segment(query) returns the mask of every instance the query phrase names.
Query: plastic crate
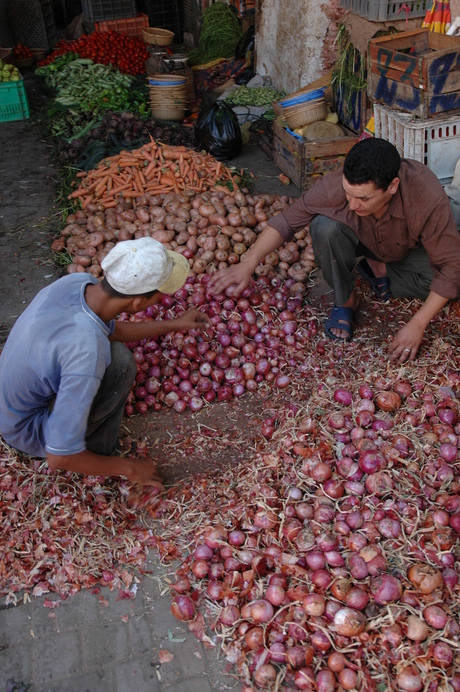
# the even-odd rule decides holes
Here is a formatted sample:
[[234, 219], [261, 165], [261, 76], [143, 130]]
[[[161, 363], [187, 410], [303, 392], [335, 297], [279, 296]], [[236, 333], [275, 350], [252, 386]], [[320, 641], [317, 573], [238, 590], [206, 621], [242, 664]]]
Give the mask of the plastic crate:
[[406, 19], [411, 19], [421, 17], [425, 17], [426, 12], [432, 5], [432, 0], [340, 0], [340, 6], [358, 15], [366, 18], [371, 21], [383, 22], [390, 19], [397, 20]]
[[31, 48], [43, 48], [49, 51], [57, 42], [57, 30], [53, 10], [52, 0], [10, 0], [8, 7], [9, 20], [14, 39], [16, 44], [24, 44]]
[[23, 80], [0, 83], [0, 122], [7, 122], [21, 120], [29, 118], [30, 114], [29, 106], [26, 92]]
[[94, 22], [136, 17], [137, 15], [137, 9], [135, 0], [82, 0], [82, 12], [85, 19]]
[[374, 103], [375, 135], [393, 143], [402, 157], [416, 160], [428, 166], [436, 175], [439, 179], [444, 181], [452, 178], [459, 155], [460, 149], [460, 116], [440, 116], [426, 120], [414, 120], [411, 115], [392, 110]]
[[137, 17], [104, 21], [95, 23], [95, 31], [100, 32], [112, 30], [120, 34], [125, 34], [131, 37], [137, 37], [142, 38], [142, 29], [149, 26], [149, 20], [147, 15], [140, 13]]

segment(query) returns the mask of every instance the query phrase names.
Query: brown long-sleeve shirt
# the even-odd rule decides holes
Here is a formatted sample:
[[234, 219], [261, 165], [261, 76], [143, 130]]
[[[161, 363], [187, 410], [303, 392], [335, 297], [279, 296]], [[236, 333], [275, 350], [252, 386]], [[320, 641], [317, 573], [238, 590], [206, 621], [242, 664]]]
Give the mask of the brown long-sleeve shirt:
[[320, 214], [349, 225], [364, 246], [371, 250], [377, 258], [386, 263], [401, 260], [422, 243], [428, 254], [435, 274], [431, 284], [432, 291], [446, 298], [453, 299], [460, 295], [460, 236], [450, 206], [448, 198], [435, 174], [425, 165], [409, 159], [403, 159], [398, 176], [400, 180], [398, 190], [392, 198], [385, 214], [378, 220], [373, 216], [361, 217], [349, 209], [342, 183], [343, 172], [339, 170], [320, 179], [294, 203], [284, 211], [271, 218], [269, 224], [279, 232], [285, 241], [290, 240], [295, 233], [307, 225], [315, 215]]

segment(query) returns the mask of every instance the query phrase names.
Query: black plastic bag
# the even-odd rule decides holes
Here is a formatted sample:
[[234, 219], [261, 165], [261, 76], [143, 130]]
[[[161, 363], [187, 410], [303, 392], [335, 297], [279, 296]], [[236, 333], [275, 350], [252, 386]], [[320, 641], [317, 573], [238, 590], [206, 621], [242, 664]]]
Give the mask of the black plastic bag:
[[255, 41], [255, 28], [253, 24], [247, 30], [240, 40], [238, 42], [235, 49], [235, 60], [243, 59], [246, 57], [246, 53], [250, 51], [254, 51]]
[[215, 103], [211, 108], [201, 111], [198, 117], [195, 127], [195, 141], [198, 148], [203, 149], [219, 160], [230, 160], [239, 154], [242, 148], [242, 136], [240, 127], [237, 116], [229, 105], [221, 101]]

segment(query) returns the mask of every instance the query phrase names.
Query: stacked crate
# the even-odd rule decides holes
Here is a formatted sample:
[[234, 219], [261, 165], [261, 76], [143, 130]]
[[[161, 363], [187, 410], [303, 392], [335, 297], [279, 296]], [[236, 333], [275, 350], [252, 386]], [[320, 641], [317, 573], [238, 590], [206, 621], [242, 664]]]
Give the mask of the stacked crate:
[[415, 159], [429, 166], [441, 180], [447, 182], [453, 175], [456, 162], [460, 155], [460, 76], [457, 66], [460, 60], [460, 38], [432, 32], [426, 28], [373, 39], [369, 42], [368, 93], [374, 103], [375, 135], [386, 139], [394, 144], [402, 156]]
[[9, 21], [15, 44], [24, 44], [31, 48], [42, 48], [47, 51], [53, 48], [58, 39], [52, 0], [9, 0], [8, 7], [8, 13]]
[[142, 29], [149, 26], [149, 20], [146, 14], [138, 11], [136, 0], [82, 0], [82, 10], [85, 23], [88, 26], [99, 32], [112, 30], [118, 33], [124, 33], [131, 37], [137, 37], [142, 38]]

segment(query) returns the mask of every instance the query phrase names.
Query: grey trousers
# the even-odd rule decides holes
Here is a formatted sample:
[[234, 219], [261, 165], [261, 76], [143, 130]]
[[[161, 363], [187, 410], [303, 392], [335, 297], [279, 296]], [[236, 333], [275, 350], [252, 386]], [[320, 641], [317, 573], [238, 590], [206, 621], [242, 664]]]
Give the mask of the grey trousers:
[[[344, 224], [333, 220], [325, 216], [317, 215], [310, 224], [310, 231], [316, 264], [321, 269], [324, 279], [334, 290], [336, 305], [343, 305], [348, 299], [354, 287], [355, 278], [352, 272], [356, 264], [356, 258], [362, 256], [378, 260], [376, 256], [360, 242], [351, 228]], [[430, 260], [424, 248], [421, 246], [402, 260], [386, 264], [391, 293], [396, 298], [416, 298], [425, 299], [428, 295], [434, 272], [430, 265]]]
[[126, 401], [136, 376], [137, 369], [133, 354], [122, 342], [111, 342], [111, 363], [107, 369], [103, 378], [99, 389], [94, 399], [88, 419], [86, 441], [87, 450], [108, 456], [117, 454], [117, 440]]

